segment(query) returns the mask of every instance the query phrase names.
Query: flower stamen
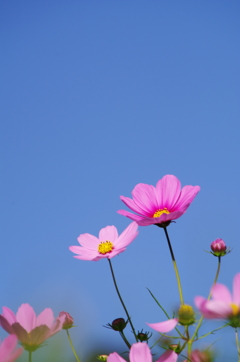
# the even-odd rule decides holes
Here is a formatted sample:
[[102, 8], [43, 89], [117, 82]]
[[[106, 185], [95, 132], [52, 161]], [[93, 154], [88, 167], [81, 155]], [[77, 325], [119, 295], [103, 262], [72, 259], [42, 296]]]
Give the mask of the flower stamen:
[[98, 246], [98, 251], [99, 253], [104, 255], [111, 252], [112, 251], [114, 247], [112, 242], [107, 240], [105, 242], [101, 242]]
[[161, 216], [163, 214], [170, 214], [170, 211], [166, 208], [162, 208], [164, 209], [159, 209], [153, 214], [153, 218], [157, 218]]
[[239, 305], [238, 307], [236, 304], [231, 303], [230, 305], [232, 309], [233, 313], [234, 316], [238, 315], [240, 311]]

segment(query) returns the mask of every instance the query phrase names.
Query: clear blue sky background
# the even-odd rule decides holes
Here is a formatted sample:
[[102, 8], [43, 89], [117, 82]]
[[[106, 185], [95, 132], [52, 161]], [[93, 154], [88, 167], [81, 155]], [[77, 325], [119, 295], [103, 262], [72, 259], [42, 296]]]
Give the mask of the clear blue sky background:
[[[115, 212], [123, 207], [118, 195], [130, 196], [134, 186], [141, 182], [155, 185], [165, 174], [175, 174], [184, 185], [200, 185], [202, 190], [184, 215], [168, 228], [181, 275], [186, 302], [192, 303], [195, 295], [207, 295], [215, 274], [217, 259], [204, 252], [215, 238], [222, 237], [234, 250], [224, 258], [219, 281], [231, 287], [233, 276], [240, 271], [239, 183], [240, 47], [240, 3], [236, 1], [155, 1], [32, 1], [2, 0], [0, 6], [1, 64], [1, 141], [1, 306], [7, 306], [16, 312], [21, 303], [30, 303], [38, 313], [46, 307], [52, 307], [56, 316], [62, 309], [72, 314], [78, 327], [72, 330], [73, 340], [84, 358], [91, 350], [94, 342], [103, 351], [116, 348], [121, 351], [125, 348], [116, 333], [101, 326], [124, 314], [114, 290], [107, 261], [92, 262], [76, 260], [68, 249], [69, 245], [77, 245], [76, 238], [82, 233], [98, 234], [99, 230], [107, 225], [116, 225], [120, 232], [129, 224], [129, 220]], [[145, 322], [156, 322], [164, 320], [164, 316], [147, 292], [146, 287], [150, 288], [170, 313], [179, 305], [175, 277], [163, 231], [152, 226], [140, 228], [139, 236], [128, 248], [126, 252], [112, 259], [119, 286], [137, 329], [146, 329]], [[227, 347], [234, 349], [232, 360], [236, 360], [233, 331]], [[0, 334], [2, 338], [6, 335], [1, 329]], [[55, 343], [53, 338], [48, 345]]]

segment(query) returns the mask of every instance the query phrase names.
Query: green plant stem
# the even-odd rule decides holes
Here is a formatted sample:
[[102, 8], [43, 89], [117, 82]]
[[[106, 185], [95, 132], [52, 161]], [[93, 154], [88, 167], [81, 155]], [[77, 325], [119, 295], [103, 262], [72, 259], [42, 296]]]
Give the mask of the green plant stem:
[[28, 358], [29, 362], [32, 362], [32, 351], [29, 351], [29, 360]]
[[72, 349], [74, 355], [77, 361], [80, 362], [80, 360], [76, 352], [71, 339], [68, 329], [66, 330], [67, 334], [69, 343]]
[[126, 335], [122, 332], [124, 331], [119, 331], [120, 334], [122, 338], [126, 344], [129, 349], [131, 348], [131, 344], [130, 344], [125, 336]]
[[[188, 353], [190, 357], [192, 346], [192, 344], [201, 326], [203, 320], [203, 316], [202, 316], [199, 321], [195, 330], [191, 338], [188, 343]], [[214, 286], [217, 282], [219, 276], [221, 264], [221, 258], [219, 255], [218, 260], [218, 265], [216, 274], [214, 280], [213, 284]], [[211, 290], [207, 299], [210, 300], [212, 294]]]
[[177, 266], [175, 258], [171, 244], [169, 236], [168, 237], [167, 227], [163, 227], [168, 244], [172, 260], [176, 277], [178, 286], [179, 295], [181, 304], [184, 305], [184, 301], [183, 297], [182, 288], [181, 284], [180, 277]]
[[240, 362], [240, 349], [238, 335], [238, 330], [236, 327], [235, 329], [236, 343], [238, 355], [238, 362]]
[[138, 341], [137, 336], [133, 325], [131, 319], [131, 318], [125, 305], [122, 298], [118, 288], [117, 284], [113, 270], [112, 264], [110, 259], [108, 258], [107, 258], [109, 262], [111, 272], [115, 288], [121, 303], [124, 309], [127, 316], [127, 317], [132, 329], [132, 331], [136, 340], [137, 343]]

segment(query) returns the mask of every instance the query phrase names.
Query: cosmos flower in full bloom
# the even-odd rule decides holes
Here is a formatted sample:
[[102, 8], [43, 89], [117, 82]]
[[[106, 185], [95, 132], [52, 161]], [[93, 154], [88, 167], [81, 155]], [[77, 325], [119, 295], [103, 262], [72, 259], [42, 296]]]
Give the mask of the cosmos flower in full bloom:
[[70, 246], [69, 250], [78, 255], [73, 257], [78, 259], [85, 260], [90, 260], [97, 261], [104, 258], [108, 258], [110, 259], [126, 250], [126, 246], [130, 244], [134, 240], [138, 234], [137, 230], [138, 226], [136, 222], [132, 222], [119, 236], [118, 232], [115, 226], [108, 226], [100, 230], [98, 238], [90, 234], [82, 234], [78, 237], [78, 241], [81, 246]]
[[210, 319], [226, 319], [232, 327], [236, 328], [240, 327], [240, 272], [234, 277], [233, 284], [233, 293], [232, 296], [229, 290], [225, 285], [218, 283], [213, 286], [211, 290], [212, 298], [211, 300], [206, 299], [198, 295], [195, 299], [195, 303], [198, 308], [205, 318]]
[[133, 199], [124, 196], [120, 196], [120, 198], [130, 209], [136, 213], [136, 215], [125, 210], [119, 210], [118, 213], [127, 217], [137, 222], [141, 226], [145, 226], [153, 224], [160, 225], [164, 223], [167, 226], [171, 221], [180, 217], [187, 209], [197, 194], [200, 190], [200, 186], [184, 186], [181, 190], [181, 184], [177, 177], [173, 175], [166, 175], [161, 179], [160, 179], [155, 187], [151, 185], [141, 183], [136, 185], [132, 192]]
[[0, 316], [0, 323], [3, 328], [10, 334], [15, 334], [20, 342], [24, 349], [32, 352], [39, 348], [44, 341], [52, 336], [62, 329], [62, 326], [65, 320], [65, 316], [58, 317], [55, 321], [54, 318], [53, 311], [49, 308], [44, 309], [37, 317], [32, 307], [28, 304], [22, 304], [17, 311], [16, 316], [8, 307], [3, 307], [3, 312]]
[[[152, 357], [150, 349], [146, 343], [139, 342], [134, 344], [133, 344], [130, 350], [129, 357], [130, 358], [130, 362], [152, 362]], [[173, 351], [168, 350], [170, 351], [167, 351], [161, 356], [159, 358], [156, 362], [176, 362], [178, 357], [178, 355]], [[107, 362], [125, 362], [127, 361], [117, 354], [119, 353], [114, 352], [109, 355], [107, 359]]]
[[19, 348], [15, 349], [17, 345], [18, 340], [16, 336], [15, 335], [11, 335], [6, 338], [3, 341], [0, 345], [0, 361], [3, 362], [12, 362], [16, 360], [22, 353], [23, 352], [23, 348]]

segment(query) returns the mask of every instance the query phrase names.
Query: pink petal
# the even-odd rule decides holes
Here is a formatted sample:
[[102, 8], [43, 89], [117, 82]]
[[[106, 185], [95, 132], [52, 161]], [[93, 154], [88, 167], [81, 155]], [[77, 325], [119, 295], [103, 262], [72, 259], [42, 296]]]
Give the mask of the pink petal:
[[168, 350], [168, 351], [163, 354], [156, 362], [176, 362], [178, 358], [178, 354], [173, 351]]
[[118, 235], [118, 232], [115, 226], [108, 226], [100, 230], [99, 234], [99, 238], [100, 242], [110, 241], [113, 242], [117, 239]]
[[129, 218], [132, 220], [136, 221], [138, 225], [143, 226], [145, 226], [150, 225], [155, 223], [155, 219], [151, 217], [152, 218], [147, 218], [134, 214], [131, 213], [125, 210], [118, 210], [117, 212], [120, 214]]
[[106, 256], [103, 255], [103, 257], [108, 257], [110, 259], [119, 254], [125, 251], [126, 249], [127, 248], [122, 248], [120, 249], [115, 249], [111, 252], [104, 255]]
[[141, 183], [136, 185], [132, 192], [133, 199], [136, 205], [146, 212], [149, 216], [154, 214], [154, 213], [158, 208], [158, 202], [156, 197], [155, 188], [154, 186], [146, 184]]
[[8, 321], [10, 325], [17, 321], [16, 318], [15, 314], [7, 307], [4, 307], [2, 308], [3, 310], [2, 316]]
[[81, 234], [77, 239], [80, 245], [81, 245], [90, 250], [96, 250], [98, 246], [99, 242], [99, 239], [93, 235], [86, 233], [85, 234]]
[[196, 297], [195, 299], [195, 303], [198, 308], [205, 318], [210, 319], [225, 319], [229, 317], [232, 313], [232, 310], [229, 304], [224, 303], [226, 302], [211, 300], [209, 301], [201, 297]]
[[233, 303], [238, 305], [239, 307], [240, 305], [240, 273], [239, 273], [234, 277], [233, 286]]
[[188, 186], [184, 186], [182, 190], [179, 198], [175, 205], [173, 205], [174, 210], [185, 208], [185, 210], [189, 207], [191, 203], [194, 199], [200, 190], [200, 187], [198, 186], [194, 186], [186, 185]]
[[173, 206], [177, 201], [180, 195], [181, 189], [181, 184], [177, 177], [173, 175], [167, 175], [158, 181], [158, 182], [156, 186], [156, 191], [159, 208], [161, 209], [166, 207], [169, 211], [171, 210]]
[[232, 302], [232, 298], [230, 293], [228, 289], [225, 285], [221, 284], [218, 283], [213, 286], [211, 290], [212, 294], [212, 298], [217, 301], [221, 301], [227, 304], [233, 303]]
[[10, 334], [12, 334], [13, 333], [12, 326], [1, 314], [0, 316], [0, 325], [4, 330]]
[[37, 318], [37, 321], [36, 325], [38, 326], [45, 325], [50, 328], [51, 328], [52, 325], [54, 321], [54, 317], [53, 312], [50, 308], [46, 308], [41, 312]]
[[147, 323], [150, 327], [157, 331], [161, 333], [166, 333], [174, 329], [178, 323], [178, 319], [174, 318], [175, 319], [172, 319], [162, 322], [151, 324]]
[[27, 303], [26, 304], [22, 304], [19, 308], [16, 315], [16, 318], [20, 325], [28, 332], [29, 332], [36, 327], [36, 322], [37, 320], [36, 315], [32, 307]]
[[14, 350], [17, 345], [17, 338], [15, 335], [11, 335], [4, 339], [4, 340], [0, 346], [0, 361], [3, 362], [12, 362], [18, 358], [22, 353], [23, 352], [23, 348], [19, 348], [14, 351]]
[[108, 362], [126, 362], [126, 360], [124, 360], [121, 356], [117, 355], [119, 354], [115, 352], [113, 353], [112, 353], [108, 356], [107, 361]]
[[149, 348], [147, 344], [139, 342], [132, 345], [129, 356], [130, 356], [130, 362], [152, 362], [152, 356]]
[[[72, 246], [68, 248], [70, 249], [69, 250], [75, 253], [85, 257], [85, 256], [89, 256], [91, 258], [97, 256], [99, 254], [97, 248], [95, 251], [87, 249], [85, 249], [85, 247]], [[79, 258], [75, 256], [73, 256], [76, 258]]]
[[49, 339], [49, 335], [50, 329], [45, 325], [40, 325], [32, 330], [29, 337], [30, 337], [30, 341], [29, 344], [31, 345], [38, 346], [44, 342], [48, 337]]
[[120, 235], [117, 239], [114, 244], [115, 247], [120, 248], [125, 247], [131, 243], [136, 237], [138, 234], [138, 230], [137, 232], [138, 226], [139, 225], [135, 222], [132, 222]]
[[12, 325], [13, 332], [17, 337], [20, 342], [27, 344], [29, 343], [29, 333], [17, 322]]
[[120, 196], [121, 201], [123, 201], [125, 205], [135, 212], [141, 215], [148, 216], [149, 216], [149, 212], [147, 212], [136, 204], [133, 200], [129, 198], [124, 196]]

